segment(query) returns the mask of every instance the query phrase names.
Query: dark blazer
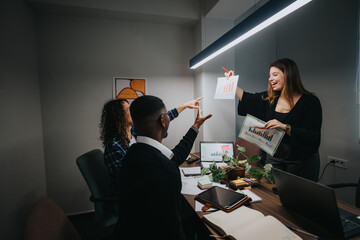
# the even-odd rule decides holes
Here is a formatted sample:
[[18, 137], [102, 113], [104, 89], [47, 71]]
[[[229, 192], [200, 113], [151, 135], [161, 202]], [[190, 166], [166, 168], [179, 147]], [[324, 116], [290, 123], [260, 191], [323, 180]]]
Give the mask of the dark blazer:
[[[180, 212], [181, 210], [181, 178], [178, 166], [185, 161], [190, 152], [197, 133], [194, 129], [190, 129], [187, 133], [176, 147], [171, 151], [175, 154], [171, 160], [166, 157], [157, 149], [149, 145], [142, 143], [133, 144], [125, 157], [118, 184], [118, 191], [122, 198], [119, 209], [119, 219], [116, 231], [119, 239], [185, 239], [181, 222]], [[138, 229], [135, 232], [131, 229]]]

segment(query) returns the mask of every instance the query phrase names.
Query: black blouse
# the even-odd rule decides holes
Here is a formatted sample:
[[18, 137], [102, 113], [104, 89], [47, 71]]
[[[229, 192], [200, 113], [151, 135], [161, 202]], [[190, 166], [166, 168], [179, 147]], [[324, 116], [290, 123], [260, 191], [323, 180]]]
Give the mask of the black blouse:
[[274, 104], [270, 105], [269, 101], [262, 100], [267, 97], [267, 92], [255, 93], [255, 94], [244, 92], [241, 100], [238, 105], [238, 115], [245, 116], [248, 114], [252, 115], [266, 122], [273, 119], [276, 119], [285, 124], [291, 125], [291, 136], [285, 135], [283, 140], [279, 147], [284, 143], [290, 143], [290, 159], [285, 160], [298, 160], [310, 157], [312, 155], [317, 151], [320, 145], [322, 118], [322, 110], [320, 101], [314, 94], [303, 94], [301, 97], [289, 113], [281, 117], [276, 113], [275, 109], [278, 99], [275, 100]]

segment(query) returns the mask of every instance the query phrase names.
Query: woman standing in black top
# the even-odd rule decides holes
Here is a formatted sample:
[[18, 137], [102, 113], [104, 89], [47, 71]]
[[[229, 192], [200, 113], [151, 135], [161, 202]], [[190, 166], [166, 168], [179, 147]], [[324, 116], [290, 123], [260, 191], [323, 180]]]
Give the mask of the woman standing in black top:
[[317, 182], [320, 164], [319, 149], [321, 135], [322, 113], [322, 109], [319, 99], [312, 93], [306, 90], [302, 85], [299, 72], [296, 63], [290, 59], [285, 58], [276, 61], [270, 64], [268, 88], [267, 92], [257, 93], [254, 94], [246, 92], [238, 86], [236, 95], [239, 100], [238, 109], [238, 114], [243, 116], [250, 114], [266, 122], [265, 126], [268, 130], [276, 128], [282, 130], [286, 133], [273, 157], [262, 151], [262, 161], [266, 163], [270, 163], [275, 167]]

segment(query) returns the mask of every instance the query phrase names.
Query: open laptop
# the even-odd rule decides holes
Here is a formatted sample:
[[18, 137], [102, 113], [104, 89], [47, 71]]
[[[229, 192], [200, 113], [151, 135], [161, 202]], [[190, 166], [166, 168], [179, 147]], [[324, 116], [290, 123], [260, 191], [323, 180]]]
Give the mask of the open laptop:
[[234, 154], [234, 143], [229, 141], [217, 141], [219, 142], [213, 141], [201, 141], [200, 144], [200, 158], [201, 166], [203, 167], [207, 167], [214, 162], [219, 166], [223, 165], [227, 165], [226, 164], [222, 162], [222, 156], [225, 155], [232, 157]]
[[274, 168], [273, 167], [272, 171], [281, 202], [284, 206], [313, 221], [323, 226], [331, 231], [335, 234], [347, 238], [359, 234], [360, 234], [360, 217], [354, 214], [337, 207], [335, 193], [333, 189], [324, 185], [308, 180], [290, 173]]

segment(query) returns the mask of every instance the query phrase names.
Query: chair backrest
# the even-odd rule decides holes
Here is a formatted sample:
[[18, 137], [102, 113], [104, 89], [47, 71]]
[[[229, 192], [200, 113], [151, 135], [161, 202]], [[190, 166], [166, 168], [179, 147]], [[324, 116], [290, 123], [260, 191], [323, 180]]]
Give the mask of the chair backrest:
[[42, 197], [36, 202], [31, 210], [28, 215], [25, 223], [24, 232], [24, 239], [27, 240], [80, 240], [81, 238], [77, 231], [71, 222], [57, 203], [48, 197]]
[[[88, 152], [80, 156], [76, 159], [76, 163], [86, 182], [93, 198], [97, 199], [101, 199], [113, 197], [114, 193], [111, 184], [110, 178], [104, 163], [103, 151], [96, 149]], [[106, 226], [112, 225], [116, 223], [117, 218], [115, 217], [114, 206], [114, 202], [94, 202], [95, 214], [95, 219], [98, 224]]]
[[360, 176], [359, 178], [356, 190], [355, 204], [357, 208], [360, 208]]
[[360, 208], [360, 176], [358, 182], [359, 183], [350, 182], [352, 183], [342, 183], [330, 184], [326, 186], [336, 189], [339, 188], [350, 187], [354, 187], [356, 188], [355, 195], [355, 206], [358, 208]]

